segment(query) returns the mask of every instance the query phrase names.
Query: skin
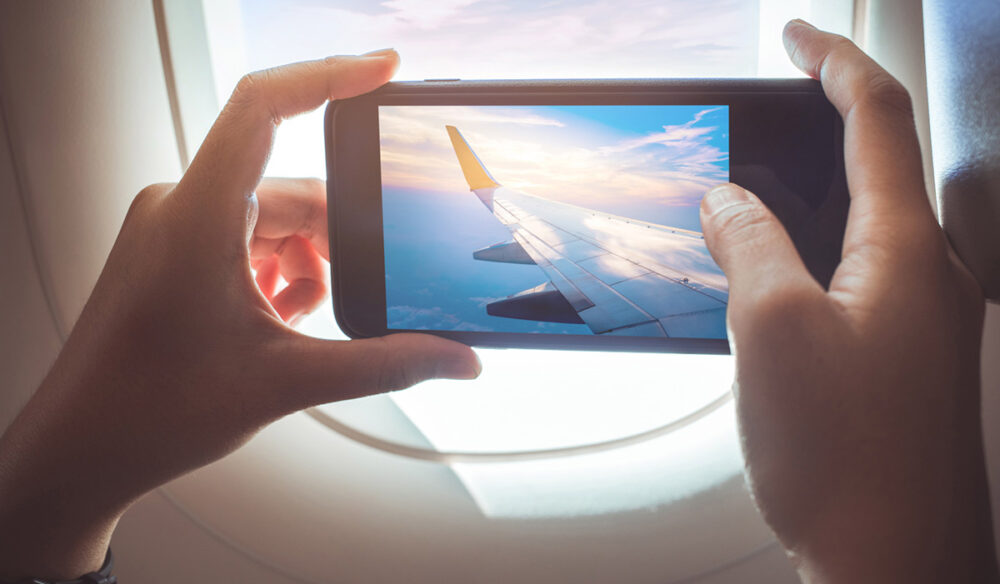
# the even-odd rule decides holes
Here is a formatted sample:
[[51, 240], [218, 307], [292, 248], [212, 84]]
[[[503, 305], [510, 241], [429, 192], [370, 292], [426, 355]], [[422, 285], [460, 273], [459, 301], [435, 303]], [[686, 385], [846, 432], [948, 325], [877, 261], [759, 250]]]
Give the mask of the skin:
[[[277, 126], [283, 118], [314, 109], [329, 100], [362, 94], [387, 82], [399, 63], [395, 51], [359, 57], [337, 57], [256, 73], [243, 79], [178, 185], [151, 185], [136, 197], [95, 289], [50, 373], [0, 443], [0, 578], [41, 577], [67, 580], [99, 568], [118, 517], [144, 492], [232, 452], [272, 420], [313, 405], [403, 388], [431, 377], [474, 378], [481, 366], [470, 347], [429, 335], [400, 334], [378, 339], [342, 342], [320, 340], [298, 334], [286, 324], [313, 310], [328, 293], [324, 264], [328, 248], [324, 186], [317, 180], [260, 180]], [[274, 294], [278, 273], [291, 284]], [[260, 269], [255, 283], [251, 263]]]
[[[99, 567], [118, 517], [144, 492], [233, 451], [268, 422], [307, 406], [400, 388], [432, 376], [471, 378], [479, 373], [479, 363], [469, 348], [430, 336], [398, 335], [367, 341], [331, 342], [302, 337], [285, 325], [315, 308], [327, 292], [323, 262], [328, 239], [321, 182], [260, 179], [277, 122], [331, 100], [367, 92], [388, 80], [398, 61], [394, 52], [285, 66], [244, 78], [179, 185], [152, 186], [138, 195], [96, 288], [64, 350], [37, 393], [0, 442], [0, 577], [72, 578]], [[783, 228], [754, 195], [732, 184], [714, 190], [703, 199], [702, 222], [708, 247], [730, 280], [729, 329], [737, 366], [735, 389], [748, 476], [755, 500], [806, 581], [819, 583], [908, 582], [997, 582], [979, 415], [979, 352], [984, 303], [977, 284], [951, 251], [927, 202], [909, 99], [899, 84], [848, 41], [794, 21], [784, 31], [792, 61], [818, 80], [845, 120], [846, 161], [852, 201], [843, 259], [827, 292], [809, 276]], [[278, 274], [292, 284], [275, 295]]]
[[791, 59], [801, 70], [818, 80], [845, 121], [845, 158], [851, 202], [841, 262], [827, 292], [811, 278], [782, 226], [756, 196], [733, 184], [715, 189], [702, 200], [701, 217], [707, 245], [731, 283], [728, 323], [737, 372], [734, 387], [747, 476], [760, 511], [788, 551], [805, 582], [998, 582], [981, 434], [979, 361], [984, 305], [980, 287], [949, 247], [928, 203], [910, 99], [901, 85], [849, 41], [795, 20], [785, 28], [784, 40]]

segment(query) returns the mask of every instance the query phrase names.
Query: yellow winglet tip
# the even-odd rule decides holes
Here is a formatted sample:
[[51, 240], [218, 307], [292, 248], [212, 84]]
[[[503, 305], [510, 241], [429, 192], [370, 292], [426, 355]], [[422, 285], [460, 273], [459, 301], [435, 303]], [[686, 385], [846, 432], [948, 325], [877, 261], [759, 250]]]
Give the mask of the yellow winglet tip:
[[452, 125], [445, 125], [446, 129], [470, 190], [501, 186], [491, 175], [473, 151], [457, 128]]

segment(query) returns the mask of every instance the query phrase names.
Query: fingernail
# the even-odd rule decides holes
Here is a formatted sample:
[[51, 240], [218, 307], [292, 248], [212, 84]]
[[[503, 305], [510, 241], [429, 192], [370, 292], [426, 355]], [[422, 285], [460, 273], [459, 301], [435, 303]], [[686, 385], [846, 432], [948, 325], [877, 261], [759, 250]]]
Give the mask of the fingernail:
[[804, 26], [815, 30], [815, 26], [801, 19], [796, 18], [792, 20], [787, 24], [795, 25]]
[[377, 50], [368, 52], [361, 55], [363, 57], [381, 57], [388, 56], [396, 52], [394, 48], [385, 48]]
[[732, 184], [724, 184], [711, 189], [704, 197], [703, 206], [709, 215], [714, 214], [721, 210], [730, 206], [748, 202], [749, 198], [747, 192], [742, 188]]
[[482, 364], [480, 359], [477, 353], [473, 352], [474, 363], [473, 365], [474, 377], [478, 377], [482, 371]]

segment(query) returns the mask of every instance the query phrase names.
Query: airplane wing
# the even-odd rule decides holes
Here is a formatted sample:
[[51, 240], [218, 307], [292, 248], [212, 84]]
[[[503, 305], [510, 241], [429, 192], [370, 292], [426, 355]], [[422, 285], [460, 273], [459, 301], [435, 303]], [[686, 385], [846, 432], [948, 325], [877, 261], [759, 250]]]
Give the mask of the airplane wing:
[[448, 125], [447, 130], [469, 188], [510, 232], [513, 239], [475, 251], [472, 255], [478, 260], [538, 265], [550, 281], [486, 306], [490, 315], [539, 321], [584, 323], [596, 334], [700, 338], [724, 338], [728, 285], [720, 268], [713, 262], [700, 233], [626, 218], [536, 196], [502, 186], [491, 175], [456, 128]]

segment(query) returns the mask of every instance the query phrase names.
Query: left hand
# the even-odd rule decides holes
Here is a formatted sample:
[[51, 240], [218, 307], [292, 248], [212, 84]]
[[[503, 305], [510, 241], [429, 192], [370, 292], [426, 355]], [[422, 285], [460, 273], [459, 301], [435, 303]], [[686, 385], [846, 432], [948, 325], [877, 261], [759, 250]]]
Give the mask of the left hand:
[[[259, 429], [282, 416], [313, 405], [402, 388], [432, 377], [474, 378], [480, 365], [469, 347], [434, 336], [410, 334], [344, 342], [319, 340], [296, 333], [282, 321], [292, 321], [316, 307], [326, 294], [325, 270], [319, 256], [326, 251], [325, 209], [319, 183], [304, 181], [260, 181], [280, 120], [316, 108], [329, 100], [359, 95], [386, 83], [399, 63], [394, 50], [357, 57], [337, 57], [285, 66], [243, 78], [178, 185], [152, 185], [136, 196], [94, 291], [48, 377], [0, 441], [0, 579], [31, 576], [58, 579], [76, 578], [99, 567], [118, 517], [142, 494], [175, 477], [220, 458], [246, 442]], [[275, 272], [281, 272], [291, 285], [274, 295]], [[260, 287], [254, 281], [250, 260], [258, 263]]]

